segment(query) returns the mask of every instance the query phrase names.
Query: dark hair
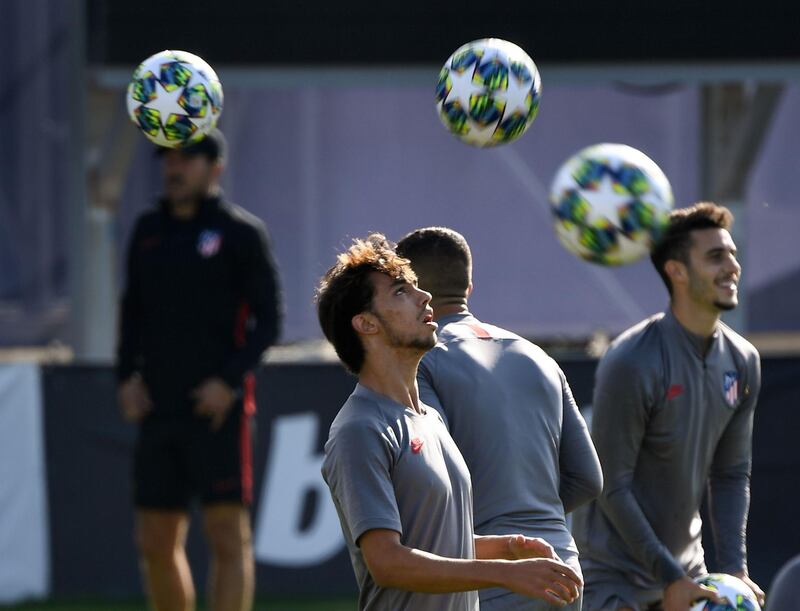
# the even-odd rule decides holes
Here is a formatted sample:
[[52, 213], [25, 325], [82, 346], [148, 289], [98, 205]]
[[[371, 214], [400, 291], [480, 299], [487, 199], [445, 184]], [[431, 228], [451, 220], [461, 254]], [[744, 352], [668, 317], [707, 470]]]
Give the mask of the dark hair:
[[465, 239], [460, 233], [445, 227], [430, 227], [415, 230], [404, 237], [398, 242], [397, 253], [409, 260], [418, 278], [420, 288], [431, 293], [434, 304], [465, 303], [468, 295], [469, 285], [471, 280], [472, 260], [470, 249]]
[[190, 144], [174, 149], [158, 146], [155, 148], [155, 154], [160, 157], [170, 150], [177, 150], [186, 156], [204, 156], [212, 163], [226, 160], [227, 142], [223, 133], [217, 128], [213, 128], [209, 133], [199, 140]]
[[651, 260], [672, 296], [672, 286], [670, 280], [665, 270], [665, 265], [668, 260], [677, 260], [689, 265], [689, 253], [692, 243], [691, 232], [696, 230], [711, 229], [715, 228], [729, 230], [734, 220], [732, 213], [725, 207], [709, 202], [699, 202], [690, 207], [676, 209], [671, 212], [666, 230], [651, 252]]
[[393, 278], [402, 278], [413, 283], [417, 279], [407, 260], [397, 255], [392, 244], [383, 234], [373, 233], [363, 239], [355, 239], [350, 247], [343, 253], [338, 255], [336, 264], [329, 269], [320, 281], [316, 295], [318, 319], [325, 336], [332, 344], [345, 367], [354, 374], [358, 374], [363, 366], [365, 355], [364, 347], [352, 324], [353, 317], [371, 308], [375, 288], [369, 277], [372, 271], [386, 274]]

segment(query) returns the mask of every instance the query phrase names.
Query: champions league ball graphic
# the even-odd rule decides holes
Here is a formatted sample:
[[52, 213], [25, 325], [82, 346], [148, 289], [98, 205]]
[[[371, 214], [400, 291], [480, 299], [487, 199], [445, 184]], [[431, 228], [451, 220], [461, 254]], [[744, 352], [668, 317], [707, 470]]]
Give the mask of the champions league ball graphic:
[[658, 166], [642, 152], [627, 145], [605, 143], [588, 147], [567, 160], [558, 171], [551, 187], [550, 200], [557, 236], [566, 249], [584, 260], [603, 265], [620, 265], [633, 262], [648, 254], [663, 232], [668, 222], [669, 213], [673, 206], [673, 194], [667, 178]]
[[499, 39], [490, 38], [473, 41], [462, 46], [451, 55], [440, 72], [435, 95], [438, 114], [445, 127], [463, 142], [480, 147], [494, 146], [510, 142], [520, 137], [527, 129], [537, 115], [541, 93], [541, 81], [537, 68], [529, 56], [518, 45]]
[[137, 67], [127, 90], [127, 107], [130, 118], [148, 139], [159, 146], [175, 148], [191, 144], [200, 140], [215, 126], [222, 111], [223, 93], [221, 84], [214, 70], [201, 58], [188, 52], [165, 50], [148, 58]]

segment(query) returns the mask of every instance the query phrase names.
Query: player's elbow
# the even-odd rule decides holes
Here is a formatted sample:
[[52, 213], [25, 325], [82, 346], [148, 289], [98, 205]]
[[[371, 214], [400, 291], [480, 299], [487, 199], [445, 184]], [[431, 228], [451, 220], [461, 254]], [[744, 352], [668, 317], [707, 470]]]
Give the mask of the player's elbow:
[[751, 461], [746, 461], [733, 464], [722, 464], [716, 463], [712, 464], [709, 474], [709, 478], [712, 483], [715, 481], [725, 482], [738, 481], [749, 481], [751, 472]]
[[377, 586], [383, 588], [394, 588], [398, 585], [395, 581], [397, 574], [387, 564], [382, 561], [379, 561], [368, 564], [370, 575]]
[[597, 472], [587, 473], [572, 482], [569, 491], [563, 491], [561, 495], [564, 505], [565, 513], [569, 513], [598, 497], [602, 493], [603, 487], [602, 473], [598, 470]]
[[610, 508], [626, 502], [632, 492], [630, 484], [617, 482], [607, 479], [602, 482], [601, 489], [597, 497], [598, 502], [602, 507]]
[[592, 477], [588, 478], [584, 481], [584, 502], [588, 502], [600, 496], [603, 491], [603, 478], [602, 473], [599, 469]]
[[405, 573], [399, 563], [395, 562], [394, 558], [390, 555], [372, 558], [366, 563], [371, 576], [376, 585], [382, 588], [404, 588], [404, 583], [403, 577]]

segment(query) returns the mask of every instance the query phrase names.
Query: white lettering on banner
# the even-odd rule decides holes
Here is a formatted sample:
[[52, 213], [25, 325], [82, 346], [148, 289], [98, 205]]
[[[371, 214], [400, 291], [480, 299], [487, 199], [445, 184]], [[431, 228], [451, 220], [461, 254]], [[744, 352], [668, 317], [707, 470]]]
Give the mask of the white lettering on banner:
[[[304, 567], [320, 564], [339, 552], [344, 544], [336, 510], [320, 471], [323, 455], [314, 449], [319, 427], [318, 416], [312, 412], [276, 418], [273, 422], [267, 466], [262, 487], [255, 534], [254, 551], [257, 560], [269, 564], [286, 567]], [[300, 528], [305, 499], [310, 490], [316, 494], [315, 512], [306, 528]]]

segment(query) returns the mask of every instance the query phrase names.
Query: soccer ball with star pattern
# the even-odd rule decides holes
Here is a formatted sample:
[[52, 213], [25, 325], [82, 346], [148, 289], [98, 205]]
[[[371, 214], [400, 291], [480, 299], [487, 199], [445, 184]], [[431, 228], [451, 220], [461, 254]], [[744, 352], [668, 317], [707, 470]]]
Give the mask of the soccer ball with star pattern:
[[753, 592], [740, 578], [727, 574], [711, 574], [695, 580], [696, 582], [713, 590], [726, 599], [727, 603], [714, 603], [708, 600], [702, 600], [692, 605], [691, 611], [762, 611]]
[[505, 40], [490, 38], [473, 41], [462, 46], [451, 55], [440, 72], [436, 90], [437, 111], [442, 122], [449, 131], [465, 143], [481, 147], [494, 146], [510, 142], [518, 138], [526, 131], [538, 112], [541, 93], [541, 80], [534, 62], [519, 46]]
[[603, 143], [583, 149], [564, 163], [558, 171], [551, 187], [550, 200], [557, 236], [567, 250], [585, 260], [604, 265], [620, 265], [634, 262], [649, 253], [662, 234], [668, 222], [669, 213], [673, 206], [673, 195], [668, 179], [656, 163], [640, 151], [627, 145]]
[[148, 139], [159, 146], [175, 148], [196, 142], [204, 137], [216, 124], [222, 111], [223, 93], [221, 84], [214, 70], [202, 58], [184, 51], [165, 50], [148, 58], [137, 67], [127, 90], [127, 108], [131, 119]]

